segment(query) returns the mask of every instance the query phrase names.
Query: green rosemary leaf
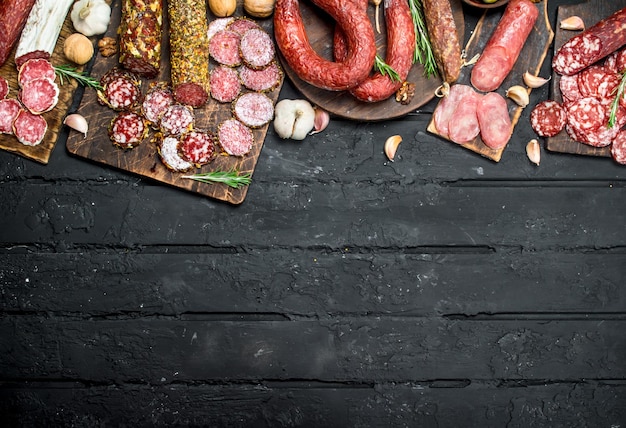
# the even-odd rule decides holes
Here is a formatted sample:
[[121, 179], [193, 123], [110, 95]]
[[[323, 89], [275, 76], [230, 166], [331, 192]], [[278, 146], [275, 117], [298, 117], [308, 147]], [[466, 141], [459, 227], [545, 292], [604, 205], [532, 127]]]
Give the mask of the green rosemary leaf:
[[97, 90], [103, 90], [103, 89], [98, 80], [91, 77], [86, 73], [82, 72], [78, 72], [75, 68], [68, 65], [62, 65], [60, 66], [54, 66], [55, 72], [59, 78], [61, 85], [64, 85], [64, 78], [71, 78], [76, 80], [81, 85], [93, 88]]
[[208, 184], [219, 183], [223, 183], [230, 187], [237, 188], [251, 184], [251, 177], [249, 173], [243, 174], [240, 175], [236, 170], [232, 169], [227, 171], [218, 170], [209, 172], [183, 176], [182, 178], [190, 179]]
[[393, 81], [400, 81], [402, 80], [397, 72], [390, 66], [378, 55], [376, 55], [375, 60], [375, 69], [383, 75], [387, 75]]

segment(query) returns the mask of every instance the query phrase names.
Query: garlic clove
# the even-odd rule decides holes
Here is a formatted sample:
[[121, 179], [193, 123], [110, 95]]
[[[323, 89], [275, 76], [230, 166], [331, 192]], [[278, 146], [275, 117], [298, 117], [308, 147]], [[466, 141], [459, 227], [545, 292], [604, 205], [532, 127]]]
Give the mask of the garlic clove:
[[402, 141], [402, 137], [399, 135], [395, 135], [388, 138], [385, 143], [384, 147], [384, 151], [388, 159], [393, 162], [395, 157], [396, 152], [399, 145]]
[[69, 115], [65, 118], [63, 123], [73, 129], [79, 132], [83, 133], [85, 138], [87, 137], [88, 128], [88, 124], [86, 120], [82, 115], [74, 113]]
[[516, 85], [509, 88], [506, 92], [506, 96], [511, 99], [522, 108], [526, 107], [529, 103], [529, 95], [527, 89], [520, 85]]
[[560, 21], [560, 28], [566, 30], [572, 30], [574, 31], [579, 30], [583, 30], [585, 29], [585, 25], [583, 20], [578, 16], [571, 16], [571, 17], [564, 19]]
[[325, 110], [315, 105], [314, 109], [315, 113], [314, 122], [314, 129], [308, 134], [311, 135], [321, 132], [326, 129], [329, 123], [330, 119], [329, 113]]
[[528, 72], [526, 72], [523, 76], [524, 83], [529, 87], [532, 88], [538, 88], [546, 84], [550, 79], [550, 77], [547, 79], [537, 76], [534, 75]]
[[526, 146], [526, 153], [529, 160], [533, 163], [538, 166], [540, 162], [540, 146], [536, 138], [529, 141], [529, 142]]

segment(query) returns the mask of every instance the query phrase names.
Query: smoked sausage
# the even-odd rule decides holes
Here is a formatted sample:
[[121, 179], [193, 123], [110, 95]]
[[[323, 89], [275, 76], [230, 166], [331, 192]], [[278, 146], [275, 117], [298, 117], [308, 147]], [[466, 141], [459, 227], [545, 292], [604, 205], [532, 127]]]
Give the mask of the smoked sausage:
[[312, 85], [323, 89], [335, 91], [347, 90], [355, 86], [369, 75], [374, 63], [376, 52], [374, 31], [366, 12], [353, 2], [338, 0], [312, 0], [315, 4], [330, 15], [343, 30], [346, 36], [348, 48], [348, 54], [345, 61], [340, 63], [327, 60], [318, 55], [312, 47], [307, 36], [299, 7], [299, 0], [277, 0], [275, 4], [274, 19], [274, 33], [277, 44], [287, 63], [302, 80]]
[[506, 7], [502, 17], [487, 44], [483, 52], [471, 72], [471, 83], [477, 89], [484, 92], [495, 91], [501, 84], [512, 69], [539, 15], [537, 7], [529, 0], [511, 0]]
[[0, 67], [4, 64], [8, 58], [13, 48], [17, 42], [28, 18], [30, 12], [36, 0], [4, 0], [0, 2]]
[[120, 51], [119, 60], [123, 67], [136, 74], [151, 79], [158, 75], [160, 67], [163, 9], [162, 0], [123, 0], [122, 5], [122, 16], [119, 31], [119, 47]]
[[422, 0], [422, 6], [426, 25], [434, 56], [443, 82], [450, 84], [454, 83], [459, 77], [463, 62], [459, 38], [455, 21], [450, 2], [449, 0]]

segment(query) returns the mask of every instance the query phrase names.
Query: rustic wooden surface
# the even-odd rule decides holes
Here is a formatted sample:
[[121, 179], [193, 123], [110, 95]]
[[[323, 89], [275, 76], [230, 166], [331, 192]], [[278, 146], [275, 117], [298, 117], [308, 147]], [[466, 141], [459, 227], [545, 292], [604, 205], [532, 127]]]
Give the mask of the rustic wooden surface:
[[[52, 426], [374, 427], [622, 427], [626, 425], [626, 227], [626, 168], [606, 158], [543, 152], [539, 168], [528, 161], [523, 148], [533, 135], [525, 108], [512, 139], [499, 164], [425, 132], [434, 103], [429, 101], [422, 113], [377, 123], [333, 119], [326, 130], [301, 142], [281, 141], [270, 127], [245, 202], [235, 206], [55, 150], [47, 166], [7, 152], [0, 152], [0, 408], [4, 427]], [[395, 133], [404, 137], [393, 164], [383, 154], [384, 140]], [[532, 105], [551, 96], [547, 85], [530, 93]], [[287, 80], [279, 97], [293, 99], [302, 95]], [[576, 2], [560, 0], [548, 3], [549, 19], [554, 25], [557, 6]], [[467, 30], [480, 18], [480, 13], [466, 8]], [[549, 56], [540, 74], [550, 75]]]
[[[138, 176], [147, 177], [158, 182], [238, 205], [244, 201], [248, 190], [247, 186], [235, 189], [219, 183], [207, 184], [183, 178], [184, 175], [220, 170], [224, 171], [234, 169], [240, 173], [253, 175], [256, 163], [262, 148], [269, 124], [254, 130], [254, 143], [250, 153], [242, 157], [228, 156], [219, 156], [211, 163], [187, 173], [172, 172], [163, 165], [158, 155], [153, 132], [138, 146], [131, 150], [122, 150], [114, 146], [108, 136], [107, 130], [111, 121], [117, 115], [113, 110], [100, 104], [95, 91], [86, 90], [77, 111], [88, 119], [91, 130], [85, 139], [82, 134], [74, 133], [69, 136], [66, 146], [70, 152], [81, 157], [137, 174]], [[222, 121], [232, 118], [231, 103], [220, 103], [210, 98], [206, 106], [194, 110], [196, 118], [196, 127], [217, 133], [217, 128]], [[152, 80], [143, 80], [144, 93], [150, 83], [161, 81], [168, 82], [170, 77], [167, 8], [165, 5], [161, 62], [162, 66], [158, 77]], [[96, 59], [91, 71], [92, 75], [99, 78], [118, 64], [118, 55], [105, 58], [99, 55]], [[115, 38], [121, 15], [121, 0], [113, 0], [112, 5], [112, 20], [107, 35]], [[265, 30], [271, 33], [273, 27], [271, 19], [256, 20]], [[280, 86], [267, 94], [274, 102], [279, 98]], [[243, 3], [239, 2], [235, 17], [243, 16]], [[210, 70], [215, 64], [211, 59]], [[215, 18], [209, 12], [209, 19]]]
[[[302, 95], [312, 102], [338, 117], [363, 121], [381, 121], [401, 117], [416, 110], [429, 101], [434, 98], [436, 90], [443, 83], [438, 76], [425, 77], [424, 67], [418, 64], [411, 69], [407, 81], [415, 84], [415, 95], [409, 104], [397, 103], [393, 97], [386, 100], [375, 103], [362, 102], [353, 97], [349, 92], [343, 91], [336, 92], [324, 90], [313, 86], [300, 79], [297, 75], [288, 65], [282, 56], [280, 56], [284, 71]], [[307, 35], [311, 44], [320, 56], [332, 61], [332, 42], [334, 26], [325, 13], [310, 3], [301, 1], [301, 12], [303, 21], [307, 30]], [[465, 30], [462, 6], [460, 0], [451, 0], [451, 4], [460, 39], [463, 40]], [[386, 40], [383, 7], [380, 3], [380, 23], [381, 33], [375, 33], [378, 52], [381, 57], [385, 57]], [[375, 24], [375, 7], [370, 2], [368, 13], [374, 26]]]
[[[556, 50], [568, 40], [580, 32], [563, 30], [559, 28], [558, 23], [562, 20], [571, 16], [577, 16], [581, 17], [588, 28], [599, 21], [599, 20], [609, 16], [616, 11], [626, 6], [626, 0], [599, 0], [595, 1], [572, 5], [564, 5], [558, 8], [556, 21], [557, 23], [556, 29], [555, 44]], [[571, 139], [567, 133], [564, 131], [555, 136], [546, 139], [546, 148], [554, 152], [578, 154], [580, 155], [610, 157], [610, 147], [598, 148], [583, 144]], [[558, 73], [553, 72], [551, 81], [552, 93], [552, 98], [562, 103], [563, 99], [559, 88], [560, 76]]]

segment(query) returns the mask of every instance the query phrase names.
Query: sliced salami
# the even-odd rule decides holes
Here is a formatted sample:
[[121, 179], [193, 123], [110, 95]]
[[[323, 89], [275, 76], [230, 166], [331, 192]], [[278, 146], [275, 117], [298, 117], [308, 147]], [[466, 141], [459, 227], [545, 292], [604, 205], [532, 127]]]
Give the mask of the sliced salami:
[[619, 83], [616, 75], [607, 68], [601, 65], [593, 65], [583, 70], [577, 74], [578, 87], [583, 97], [599, 97], [602, 92], [607, 92], [609, 83], [612, 83], [611, 78], [617, 79], [616, 85], [609, 89], [613, 90]]
[[271, 92], [279, 86], [283, 78], [283, 73], [276, 61], [273, 61], [266, 67], [260, 70], [255, 70], [246, 66], [241, 66], [239, 69], [239, 73], [240, 79], [244, 87], [253, 91], [262, 92]]
[[583, 97], [578, 84], [578, 74], [570, 76], [564, 75], [560, 76], [559, 87], [564, 101], [575, 101]]
[[480, 134], [480, 127], [477, 115], [477, 107], [482, 96], [473, 90], [464, 96], [453, 112], [449, 122], [449, 136], [450, 140], [456, 143], [461, 144], [467, 143], [475, 139]]
[[232, 67], [238, 66], [242, 63], [239, 47], [241, 38], [240, 34], [234, 31], [227, 30], [223, 30], [216, 33], [209, 42], [209, 54], [214, 60], [220, 64]]
[[0, 76], [0, 99], [5, 99], [9, 93], [10, 92], [10, 88], [8, 82], [4, 77]]
[[212, 70], [210, 77], [210, 86], [211, 96], [216, 100], [220, 102], [231, 102], [237, 98], [241, 91], [241, 84], [238, 72], [233, 68], [225, 66], [218, 66]]
[[247, 30], [241, 37], [240, 44], [240, 52], [243, 63], [247, 66], [254, 69], [261, 69], [269, 65], [274, 60], [275, 50], [272, 40], [268, 33], [259, 28]]
[[148, 127], [143, 117], [136, 113], [129, 111], [123, 111], [118, 113], [116, 117], [113, 118], [109, 127], [109, 136], [114, 145], [123, 149], [132, 149], [141, 143], [147, 135]]
[[243, 156], [250, 152], [254, 141], [254, 136], [252, 130], [236, 119], [228, 119], [220, 124], [218, 127], [218, 139], [219, 143], [225, 152], [232, 156]]
[[575, 101], [567, 103], [565, 105], [567, 116], [567, 122], [574, 130], [583, 132], [597, 129], [605, 123], [606, 109], [598, 99], [590, 97], [586, 97]]
[[46, 120], [40, 115], [36, 115], [22, 108], [12, 123], [13, 133], [20, 143], [29, 146], [34, 146], [38, 145], [42, 142], [48, 127]]
[[142, 113], [145, 119], [154, 127], [158, 127], [161, 118], [167, 109], [169, 107], [174, 104], [174, 97], [172, 92], [168, 86], [162, 83], [152, 86], [147, 92], [142, 103]]
[[251, 29], [256, 29], [261, 28], [255, 21], [245, 17], [238, 17], [231, 22], [227, 27], [228, 30], [238, 33], [240, 36], [244, 34]]
[[157, 148], [158, 153], [163, 164], [170, 170], [176, 172], [184, 172], [189, 170], [195, 166], [192, 163], [187, 161], [181, 157], [178, 151], [179, 140], [175, 137], [168, 136], [162, 139]]
[[0, 102], [0, 133], [5, 134], [13, 134], [13, 123], [15, 119], [23, 108], [19, 101], [15, 99], [2, 99]]
[[20, 68], [18, 74], [18, 82], [19, 86], [23, 86], [28, 81], [40, 78], [47, 78], [54, 81], [56, 77], [54, 67], [48, 59], [31, 59], [25, 62]]
[[140, 102], [141, 96], [141, 80], [128, 74], [112, 78], [106, 85], [103, 91], [99, 91], [98, 95], [100, 99], [104, 104], [117, 111], [130, 109], [134, 107]]
[[610, 151], [613, 158], [618, 163], [626, 165], [626, 129], [618, 133], [615, 137], [612, 142]]
[[183, 159], [188, 161], [197, 166], [201, 166], [209, 163], [214, 160], [217, 155], [217, 147], [215, 135], [209, 131], [205, 131], [193, 130], [182, 135], [179, 142], [178, 149]]
[[[575, 74], [589, 65], [600, 59], [602, 51], [602, 43], [599, 37], [591, 33], [584, 33], [574, 37], [568, 41], [558, 50], [553, 59], [552, 66], [557, 73], [564, 75], [571, 75]], [[594, 61], [589, 59], [594, 57]]]
[[195, 121], [195, 116], [192, 108], [179, 104], [175, 104], [168, 107], [167, 109], [161, 117], [160, 126], [161, 131], [166, 135], [180, 135], [183, 133], [192, 129]]
[[25, 82], [20, 90], [19, 95], [20, 100], [25, 107], [33, 114], [41, 114], [51, 110], [51, 109], [55, 107], [58, 101], [60, 91], [58, 85], [51, 79], [44, 77], [31, 80]]
[[274, 106], [272, 101], [268, 96], [263, 93], [253, 92], [249, 92], [240, 96], [233, 102], [232, 109], [234, 116], [242, 123], [252, 128], [258, 128], [265, 125], [271, 121], [274, 116]]
[[438, 134], [446, 138], [449, 136], [449, 123], [453, 113], [463, 98], [475, 90], [470, 85], [455, 84], [450, 87], [449, 94], [440, 100], [433, 114], [433, 122]]
[[119, 67], [114, 67], [105, 73], [100, 79], [100, 84], [103, 88], [107, 86], [110, 82], [120, 77], [131, 79], [136, 78], [132, 73]]
[[212, 20], [208, 25], [207, 34], [207, 40], [210, 40], [216, 33], [225, 29], [233, 22], [235, 18], [231, 17], [223, 17], [225, 18], [220, 18]]
[[479, 125], [481, 137], [485, 145], [495, 150], [503, 149], [507, 144], [511, 136], [513, 128], [508, 111], [506, 99], [496, 92], [491, 92], [481, 96], [476, 109], [477, 118]]
[[595, 147], [605, 147], [609, 146], [620, 131], [618, 127], [612, 127], [610, 128], [605, 124], [599, 128], [592, 130], [585, 131], [581, 136], [580, 132], [578, 135], [581, 139], [579, 142]]
[[531, 112], [530, 117], [531, 128], [540, 136], [545, 137], [551, 137], [556, 135], [563, 130], [567, 121], [566, 111], [562, 104], [552, 100], [545, 100], [536, 105]]

